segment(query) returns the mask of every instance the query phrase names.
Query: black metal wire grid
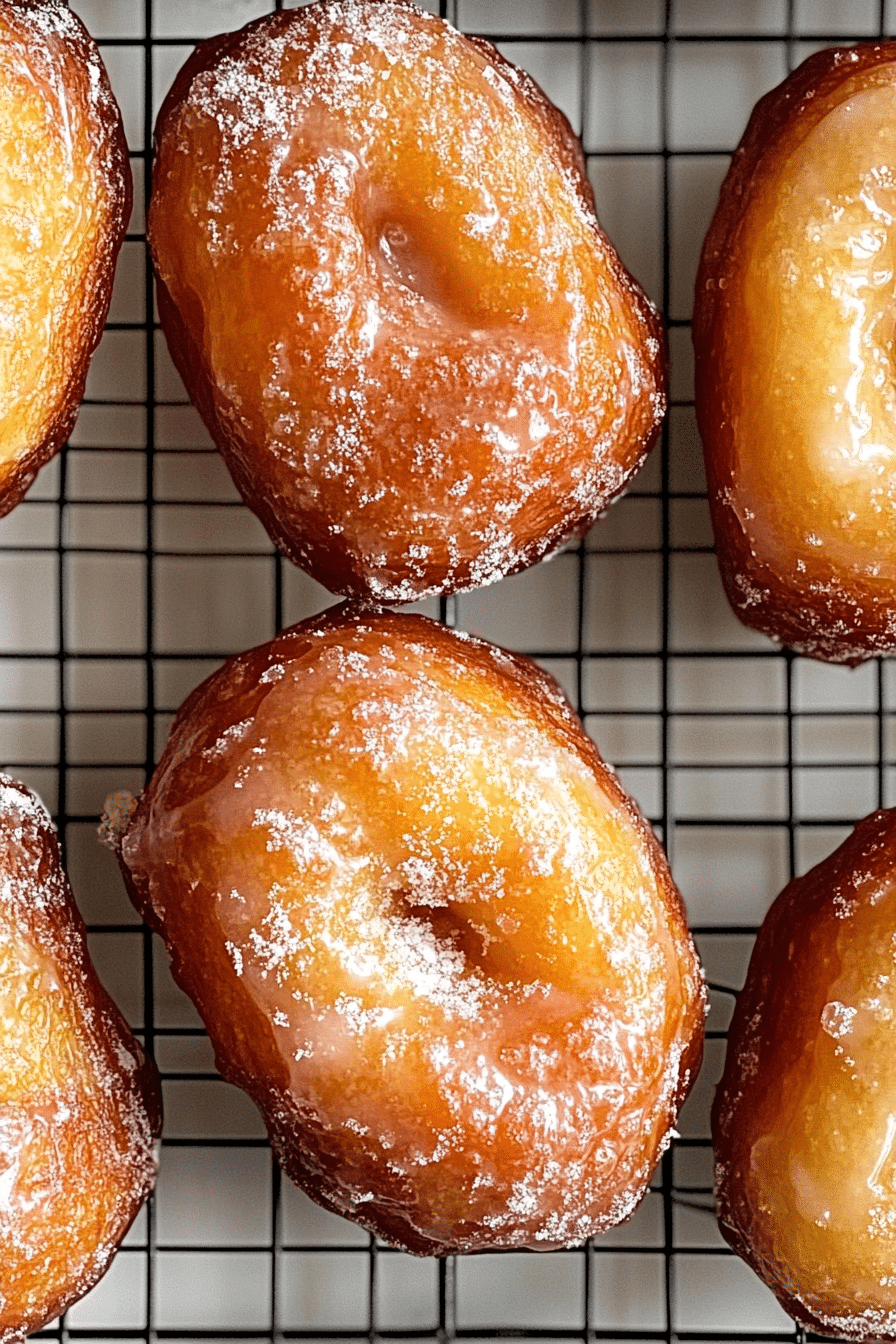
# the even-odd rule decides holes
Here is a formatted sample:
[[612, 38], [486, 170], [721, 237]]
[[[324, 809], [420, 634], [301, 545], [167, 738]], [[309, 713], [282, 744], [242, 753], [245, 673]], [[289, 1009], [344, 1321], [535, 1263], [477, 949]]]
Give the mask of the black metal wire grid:
[[892, 670], [879, 661], [851, 674], [794, 658], [739, 627], [725, 605], [716, 574], [691, 399], [689, 323], [695, 261], [719, 182], [754, 99], [815, 47], [871, 38], [896, 29], [896, 16], [883, 0], [554, 0], [442, 0], [441, 13], [462, 29], [488, 37], [543, 83], [582, 133], [603, 219], [627, 262], [665, 312], [673, 358], [673, 399], [662, 443], [634, 486], [578, 549], [491, 589], [425, 607], [433, 614], [532, 655], [559, 676], [595, 738], [661, 832], [686, 899], [714, 993], [706, 1065], [675, 1142], [634, 1220], [589, 1247], [545, 1256], [503, 1254], [440, 1262], [414, 1261], [318, 1210], [281, 1178], [251, 1106], [217, 1078], [197, 1016], [169, 980], [165, 956], [130, 910], [112, 861], [93, 835], [106, 793], [143, 787], [182, 696], [225, 657], [327, 604], [326, 594], [277, 557], [235, 494], [172, 369], [155, 320], [143, 225], [155, 109], [193, 41], [276, 6], [256, 0], [73, 0], [99, 41], [125, 112], [138, 202], [121, 259], [113, 309], [72, 442], [0, 528], [0, 744], [5, 769], [36, 786], [58, 818], [68, 865], [102, 976], [161, 1065], [167, 1121], [158, 1191], [102, 1284], [43, 1336], [61, 1340], [480, 1340], [746, 1341], [805, 1339], [721, 1241], [712, 1216], [708, 1105], [721, 1062], [725, 1025], [759, 918], [788, 877], [828, 851], [860, 815], [893, 799]]

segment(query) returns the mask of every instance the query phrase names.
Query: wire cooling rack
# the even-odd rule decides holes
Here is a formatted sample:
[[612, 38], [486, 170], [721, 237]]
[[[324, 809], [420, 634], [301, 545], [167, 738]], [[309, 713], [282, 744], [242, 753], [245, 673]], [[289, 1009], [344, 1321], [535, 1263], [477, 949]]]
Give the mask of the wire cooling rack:
[[0, 753], [5, 769], [35, 786], [58, 817], [67, 861], [101, 976], [157, 1058], [165, 1084], [166, 1125], [158, 1190], [105, 1279], [44, 1336], [64, 1340], [485, 1340], [740, 1341], [804, 1339], [763, 1286], [721, 1243], [712, 1213], [708, 1110], [723, 1051], [725, 1026], [758, 921], [785, 880], [829, 852], [859, 816], [894, 800], [893, 667], [877, 661], [851, 673], [793, 657], [740, 626], [728, 610], [716, 572], [693, 409], [689, 325], [696, 260], [722, 175], [754, 101], [813, 49], [896, 31], [896, 6], [864, 0], [456, 0], [441, 9], [459, 28], [489, 37], [534, 75], [582, 133], [602, 219], [627, 263], [666, 314], [673, 360], [673, 397], [663, 441], [628, 493], [577, 549], [492, 588], [423, 609], [535, 657], [560, 678], [601, 748], [665, 839], [713, 989], [706, 1064], [673, 1146], [633, 1220], [584, 1249], [547, 1255], [500, 1254], [437, 1262], [405, 1257], [318, 1208], [280, 1177], [251, 1103], [218, 1078], [196, 1014], [169, 979], [166, 957], [131, 911], [111, 856], [96, 844], [95, 829], [107, 793], [143, 787], [179, 701], [223, 659], [328, 604], [327, 594], [277, 556], [237, 496], [174, 372], [153, 316], [152, 279], [143, 236], [153, 114], [195, 39], [241, 24], [274, 6], [262, 0], [75, 0], [74, 6], [98, 39], [125, 116], [137, 195], [107, 331], [91, 369], [84, 406], [70, 444], [0, 528]]

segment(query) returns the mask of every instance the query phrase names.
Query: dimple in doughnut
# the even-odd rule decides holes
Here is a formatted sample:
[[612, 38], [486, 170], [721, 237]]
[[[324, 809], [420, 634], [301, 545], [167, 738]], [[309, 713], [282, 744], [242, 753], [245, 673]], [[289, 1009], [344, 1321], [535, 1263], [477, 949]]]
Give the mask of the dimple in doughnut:
[[678, 894], [652, 831], [601, 759], [554, 683], [533, 664], [417, 616], [336, 609], [226, 663], [181, 707], [159, 766], [122, 838], [120, 863], [137, 908], [167, 942], [175, 977], [199, 1007], [223, 1074], [255, 1098], [286, 1172], [320, 1202], [413, 1254], [572, 1245], [628, 1216], [642, 1197], [703, 1052], [704, 986]]
[[201, 43], [180, 73], [159, 114], [149, 232], [157, 273], [160, 316], [174, 361], [245, 498], [282, 551], [333, 592], [396, 603], [482, 585], [527, 566], [586, 529], [626, 485], [655, 439], [665, 406], [665, 348], [658, 317], [597, 224], [582, 151], [567, 121], [531, 81], [484, 42], [467, 39], [436, 18], [398, 0], [332, 0], [263, 18], [239, 32]]
[[896, 265], [896, 43], [884, 43], [816, 53], [757, 105], [723, 186], [699, 268], [694, 316], [697, 416], [703, 441], [717, 552], [727, 595], [741, 620], [802, 653], [849, 665], [896, 648], [896, 449], [892, 306]]
[[79, 20], [62, 0], [0, 0], [0, 514], [8, 512], [22, 498], [38, 471], [67, 438], [76, 416], [92, 354], [100, 338], [109, 307], [115, 262], [124, 234], [131, 205], [131, 181], [122, 121], [97, 49]]
[[719, 1217], [725, 1238], [774, 1291], [788, 1313], [812, 1330], [849, 1340], [896, 1341], [896, 920], [896, 811], [890, 809], [867, 816], [831, 856], [788, 886], [772, 906], [761, 928], [731, 1026], [726, 1063], [713, 1111]]
[[162, 1124], [159, 1077], [99, 981], [86, 949], [85, 932], [61, 866], [55, 832], [41, 803], [26, 787], [0, 775], [0, 1342], [15, 1344], [53, 1320], [87, 1292], [107, 1270], [117, 1248], [153, 1186], [156, 1173], [155, 1145]]

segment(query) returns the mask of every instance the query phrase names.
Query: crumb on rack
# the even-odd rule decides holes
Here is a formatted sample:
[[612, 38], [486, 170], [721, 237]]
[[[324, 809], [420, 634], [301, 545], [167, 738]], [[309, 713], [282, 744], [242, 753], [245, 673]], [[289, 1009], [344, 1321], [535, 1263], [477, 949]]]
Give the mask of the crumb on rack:
[[120, 851], [122, 840], [137, 806], [137, 798], [127, 790], [121, 790], [110, 795], [105, 801], [103, 812], [98, 830], [98, 836], [102, 844], [117, 853]]

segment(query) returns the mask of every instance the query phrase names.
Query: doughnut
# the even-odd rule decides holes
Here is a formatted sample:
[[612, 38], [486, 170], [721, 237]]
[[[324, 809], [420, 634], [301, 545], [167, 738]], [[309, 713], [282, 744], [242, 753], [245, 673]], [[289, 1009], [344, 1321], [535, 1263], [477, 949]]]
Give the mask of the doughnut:
[[285, 1172], [319, 1202], [413, 1255], [433, 1255], [506, 1247], [547, 1250], [577, 1243], [631, 1215], [671, 1137], [675, 1115], [694, 1077], [703, 1047], [704, 985], [677, 890], [652, 831], [595, 750], [553, 680], [528, 661], [413, 614], [341, 606], [225, 663], [181, 706], [156, 772], [127, 824], [119, 824], [121, 869], [136, 907], [167, 944], [173, 972], [205, 1021], [221, 1074], [255, 1099]]
[[335, 594], [395, 604], [484, 585], [538, 561], [587, 529], [622, 490], [656, 439], [665, 404], [665, 343], [660, 321], [598, 225], [581, 147], [568, 122], [531, 80], [484, 41], [469, 39], [402, 0], [329, 0], [259, 19], [240, 31], [201, 43], [179, 74], [158, 116], [149, 237], [157, 273], [159, 313], [173, 361], [246, 501], [282, 552]]
[[757, 104], [723, 185], [698, 272], [693, 330], [696, 359], [696, 411], [703, 444], [717, 554], [727, 595], [740, 620], [792, 649], [823, 660], [851, 664], [896, 649], [896, 444], [891, 297], [896, 256], [896, 42], [817, 52]]
[[90, 359], [102, 333], [110, 302], [115, 262], [130, 214], [132, 186], [121, 117], [95, 44], [63, 0], [0, 0], [0, 514], [5, 514], [21, 500], [40, 468], [56, 453], [71, 431], [84, 389]]
[[154, 1183], [156, 1172], [155, 1144], [161, 1128], [160, 1084], [154, 1069], [101, 985], [88, 954], [84, 927], [62, 868], [55, 831], [41, 802], [26, 786], [0, 774], [0, 1342], [15, 1344], [56, 1318], [100, 1279]]
[[829, 858], [788, 885], [773, 904], [761, 928], [730, 1029], [726, 1063], [712, 1115], [720, 1225], [726, 1239], [772, 1289], [787, 1312], [811, 1330], [849, 1340], [896, 1341], [896, 976], [896, 809], [868, 815]]

